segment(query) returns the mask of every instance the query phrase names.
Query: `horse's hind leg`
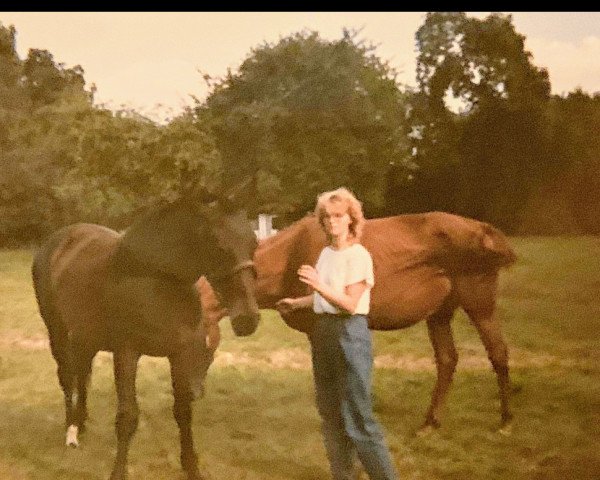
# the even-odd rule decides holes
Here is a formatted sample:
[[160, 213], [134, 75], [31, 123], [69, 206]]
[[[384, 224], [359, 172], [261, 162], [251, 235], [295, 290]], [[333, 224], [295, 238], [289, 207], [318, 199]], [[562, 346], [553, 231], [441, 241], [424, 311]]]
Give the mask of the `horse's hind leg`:
[[489, 311], [484, 313], [471, 312], [467, 312], [475, 326], [486, 349], [490, 361], [497, 376], [497, 380], [499, 388], [501, 408], [501, 424], [500, 433], [509, 434], [511, 425], [512, 415], [509, 405], [510, 385], [508, 361], [508, 350], [502, 336], [500, 323], [494, 313]]
[[47, 325], [50, 341], [51, 350], [57, 364], [57, 373], [60, 385], [63, 392], [65, 404], [65, 424], [66, 432], [65, 445], [75, 447], [79, 446], [78, 434], [84, 431], [87, 417], [87, 388], [91, 371], [92, 360], [95, 354], [76, 347], [70, 338], [67, 330], [61, 322], [55, 321], [48, 321]]
[[66, 446], [77, 446], [76, 438], [73, 442], [72, 426], [74, 422], [74, 413], [73, 409], [75, 382], [76, 375], [73, 362], [73, 355], [69, 332], [60, 315], [55, 308], [53, 299], [48, 260], [48, 255], [51, 250], [47, 247], [47, 251], [42, 250], [36, 256], [32, 268], [32, 274], [35, 292], [41, 316], [48, 330], [51, 352], [57, 364], [57, 376], [64, 396], [65, 410]]
[[65, 405], [65, 427], [67, 430], [65, 442], [67, 446], [77, 446], [76, 435], [73, 438], [73, 430], [71, 427], [75, 422], [73, 406], [74, 401], [75, 381], [75, 374], [73, 362], [73, 357], [68, 332], [62, 323], [53, 319], [48, 319], [46, 314], [44, 318], [49, 334], [50, 344], [52, 354], [57, 364], [57, 376], [63, 393]]
[[72, 396], [72, 402], [74, 406], [67, 432], [67, 445], [78, 446], [78, 434], [85, 432], [85, 423], [88, 417], [87, 404], [87, 390], [89, 383], [93, 359], [96, 352], [91, 352], [84, 348], [72, 344], [72, 362], [75, 379], [76, 387]]
[[488, 357], [496, 374], [500, 393], [501, 411], [501, 433], [506, 434], [510, 433], [510, 424], [512, 417], [509, 406], [510, 384], [509, 380], [508, 351], [501, 332], [501, 325], [495, 314], [498, 285], [498, 276], [496, 271], [468, 276], [464, 276], [455, 279], [455, 286], [457, 290], [460, 304], [470, 318], [477, 330], [487, 352]]
[[430, 317], [427, 321], [428, 332], [434, 351], [437, 370], [437, 377], [435, 386], [432, 395], [431, 403], [427, 413], [424, 425], [419, 429], [418, 434], [423, 435], [429, 433], [432, 429], [440, 427], [440, 414], [449, 390], [458, 359], [458, 355], [456, 350], [450, 323], [453, 315], [454, 310], [449, 307], [444, 307]]

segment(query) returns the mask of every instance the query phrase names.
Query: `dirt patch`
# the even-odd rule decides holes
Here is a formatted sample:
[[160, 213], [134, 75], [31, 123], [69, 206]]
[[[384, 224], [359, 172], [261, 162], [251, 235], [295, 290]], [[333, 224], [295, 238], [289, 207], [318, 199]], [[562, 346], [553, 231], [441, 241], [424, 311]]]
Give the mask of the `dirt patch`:
[[[284, 348], [271, 351], [251, 354], [244, 352], [217, 351], [215, 355], [214, 367], [239, 366], [264, 370], [274, 369], [311, 370], [311, 360], [309, 351], [299, 348]], [[592, 366], [592, 359], [561, 358], [553, 355], [542, 353], [536, 353], [516, 348], [509, 348], [509, 367], [514, 368], [534, 367], [539, 368], [551, 366], [567, 368], [578, 366]], [[417, 356], [408, 352], [401, 355], [391, 354], [376, 355], [374, 359], [374, 367], [380, 369], [389, 369], [411, 371], [435, 371], [436, 367], [433, 357]], [[13, 330], [0, 333], [0, 347], [20, 348], [28, 350], [38, 350], [49, 349], [49, 342], [47, 336], [41, 334], [32, 336], [24, 336], [18, 331]], [[468, 346], [457, 347], [459, 355], [457, 370], [478, 370], [491, 369], [491, 365], [482, 347]]]
[[233, 366], [245, 366], [262, 369], [282, 369], [305, 370], [311, 369], [311, 359], [309, 353], [299, 348], [293, 348], [289, 349], [278, 349], [271, 352], [266, 352], [262, 355], [258, 356], [250, 355], [245, 352], [231, 352], [217, 351], [215, 357], [214, 366], [218, 367]]
[[[245, 352], [216, 352], [214, 367], [237, 366], [264, 369], [278, 369], [311, 370], [311, 360], [310, 353], [299, 348], [291, 349], [279, 349], [257, 356], [250, 355]], [[436, 371], [436, 366], [433, 357], [421, 357], [411, 354], [398, 355], [387, 354], [374, 356], [374, 368], [413, 371]], [[563, 359], [547, 354], [538, 354], [518, 349], [511, 349], [510, 354], [509, 366], [513, 368], [558, 366], [570, 368], [583, 362], [573, 359]], [[459, 352], [458, 370], [478, 370], [491, 369], [491, 365], [486, 355], [466, 351], [468, 352]]]
[[4, 332], [0, 333], [0, 348], [5, 347], [20, 348], [28, 350], [38, 350], [49, 349], [49, 341], [47, 336], [42, 334], [30, 336], [24, 336], [19, 332], [15, 330], [9, 330]]
[[[569, 368], [581, 363], [574, 359], [566, 359], [547, 354], [540, 354], [514, 348], [509, 350], [509, 368], [537, 367], [546, 367], [550, 366], [565, 367]], [[385, 355], [376, 356], [374, 362], [376, 368], [381, 368], [405, 370], [410, 371], [433, 371], [436, 369], [435, 362], [433, 357], [419, 357], [409, 354], [399, 356], [389, 354]], [[492, 369], [491, 364], [485, 353], [477, 353], [470, 351], [459, 351], [457, 370], [477, 370]]]
[[4, 479], [17, 480], [27, 480], [29, 477], [22, 471], [13, 466], [0, 463], [0, 478]]

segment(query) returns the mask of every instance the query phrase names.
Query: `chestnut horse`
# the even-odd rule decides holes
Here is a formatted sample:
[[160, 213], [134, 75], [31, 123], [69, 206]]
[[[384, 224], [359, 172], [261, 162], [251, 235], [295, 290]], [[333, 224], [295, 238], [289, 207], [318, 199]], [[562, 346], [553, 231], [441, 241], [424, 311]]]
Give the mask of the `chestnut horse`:
[[202, 394], [205, 375], [213, 359], [214, 348], [208, 345], [195, 283], [202, 274], [207, 277], [231, 313], [234, 331], [239, 335], [252, 334], [258, 326], [259, 313], [254, 291], [255, 274], [252, 260], [257, 241], [244, 213], [233, 208], [231, 200], [208, 203], [192, 198], [181, 198], [176, 201], [153, 209], [121, 234], [99, 225], [77, 224], [63, 228], [50, 237], [35, 256], [32, 271], [36, 295], [40, 311], [49, 333], [52, 354], [57, 362], [59, 382], [64, 393], [66, 411], [67, 445], [78, 446], [77, 434], [85, 428], [87, 388], [94, 356], [101, 350], [113, 352], [118, 408], [116, 419], [117, 453], [110, 480], [124, 480], [127, 476], [127, 458], [130, 442], [137, 426], [139, 413], [136, 400], [135, 381], [138, 361], [141, 355], [169, 357], [174, 399], [174, 415], [180, 431], [181, 462], [189, 480], [201, 479], [191, 429], [191, 400]]
[[[361, 242], [372, 254], [375, 272], [375, 285], [372, 291], [369, 327], [375, 330], [393, 330], [409, 327], [426, 320], [430, 340], [434, 350], [437, 376], [430, 405], [420, 434], [440, 426], [440, 413], [451, 384], [458, 358], [451, 328], [453, 312], [460, 307], [465, 311], [478, 331], [498, 380], [501, 404], [501, 433], [509, 433], [510, 426], [508, 351], [502, 336], [500, 322], [495, 313], [499, 269], [513, 264], [516, 257], [505, 236], [497, 229], [486, 223], [442, 212], [431, 212], [367, 220]], [[257, 273], [256, 295], [261, 308], [273, 308], [280, 298], [307, 295], [306, 286], [298, 280], [297, 269], [302, 264], [314, 265], [325, 242], [325, 237], [315, 216], [306, 217], [260, 243], [254, 257]], [[307, 333], [310, 341], [314, 317], [310, 310], [292, 312], [282, 317], [291, 328]], [[206, 312], [208, 324], [215, 323], [222, 314], [213, 302]], [[207, 286], [199, 284], [204, 291], [203, 298], [212, 298]]]

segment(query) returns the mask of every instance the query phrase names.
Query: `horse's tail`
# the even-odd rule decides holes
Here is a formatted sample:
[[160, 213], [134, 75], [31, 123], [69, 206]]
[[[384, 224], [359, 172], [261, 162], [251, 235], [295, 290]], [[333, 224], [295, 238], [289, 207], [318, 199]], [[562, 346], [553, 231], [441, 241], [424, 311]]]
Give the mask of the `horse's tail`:
[[59, 366], [66, 366], [70, 364], [69, 341], [68, 328], [64, 323], [56, 307], [52, 283], [51, 266], [52, 255], [63, 239], [67, 229], [62, 229], [50, 237], [39, 249], [35, 254], [32, 265], [32, 280], [40, 314], [47, 328], [49, 336], [51, 351]]
[[472, 219], [446, 213], [434, 212], [428, 218], [432, 236], [435, 239], [433, 253], [440, 265], [457, 272], [485, 272], [496, 271], [503, 267], [507, 267], [515, 263], [517, 257], [505, 234], [495, 227], [487, 223]]
[[517, 255], [510, 244], [505, 234], [498, 229], [487, 223], [481, 222], [482, 233], [481, 240], [481, 256], [485, 263], [492, 267], [498, 268], [507, 267], [515, 263], [517, 259]]

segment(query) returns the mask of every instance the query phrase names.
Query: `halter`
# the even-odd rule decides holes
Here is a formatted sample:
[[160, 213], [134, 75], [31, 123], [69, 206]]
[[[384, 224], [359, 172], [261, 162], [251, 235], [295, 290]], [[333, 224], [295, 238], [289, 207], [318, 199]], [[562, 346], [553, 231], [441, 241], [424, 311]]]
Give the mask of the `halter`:
[[[129, 268], [134, 267], [145, 272], [157, 272], [165, 274], [162, 270], [144, 261], [139, 260], [135, 254], [126, 246], [121, 245], [119, 251], [126, 256]], [[234, 275], [248, 268], [252, 269], [255, 279], [257, 275], [255, 265], [253, 260], [248, 260], [240, 262], [236, 265], [228, 272], [217, 274], [203, 274], [208, 278], [219, 281]]]
[[207, 277], [218, 281], [223, 279], [234, 275], [248, 268], [252, 269], [254, 275], [256, 278], [256, 269], [253, 260], [248, 260], [241, 262], [232, 268], [229, 272], [218, 275], [215, 274], [211, 275], [207, 275]]
[[255, 271], [255, 265], [253, 261], [254, 260], [248, 260], [242, 262], [234, 267], [230, 273], [230, 274], [234, 274], [247, 268], [251, 268]]

